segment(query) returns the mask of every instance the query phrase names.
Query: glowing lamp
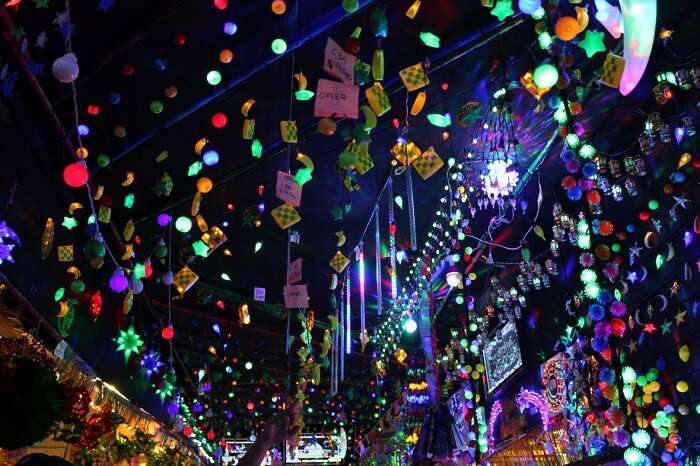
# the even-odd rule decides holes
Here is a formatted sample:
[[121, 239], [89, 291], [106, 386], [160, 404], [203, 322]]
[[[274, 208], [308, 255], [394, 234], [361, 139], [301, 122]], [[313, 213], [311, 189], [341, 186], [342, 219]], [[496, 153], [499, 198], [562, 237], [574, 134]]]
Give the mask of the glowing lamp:
[[535, 69], [533, 73], [533, 78], [536, 86], [542, 89], [549, 89], [554, 86], [557, 82], [559, 78], [559, 74], [557, 69], [555, 66], [548, 63], [544, 63], [546, 64], [542, 64]]
[[175, 223], [175, 227], [178, 231], [182, 233], [186, 233], [189, 232], [192, 227], [192, 222], [190, 218], [183, 216], [177, 218]]
[[72, 53], [66, 53], [66, 54], [56, 59], [52, 65], [52, 73], [57, 80], [63, 83], [71, 83], [75, 81], [79, 74], [79, 68], [76, 55]]
[[234, 56], [233, 52], [231, 50], [227, 49], [222, 49], [219, 54], [219, 61], [224, 64], [228, 64], [229, 63], [233, 60]]
[[161, 331], [161, 336], [164, 340], [168, 341], [172, 339], [174, 336], [174, 329], [173, 327], [169, 325], [170, 326], [163, 327]]
[[212, 70], [207, 73], [206, 78], [207, 81], [210, 85], [215, 86], [221, 83], [222, 78], [221, 73], [215, 70]]
[[214, 127], [219, 129], [225, 127], [228, 121], [227, 117], [225, 114], [221, 113], [215, 113], [211, 118], [211, 123]]
[[171, 217], [169, 214], [165, 213], [160, 213], [157, 218], [157, 222], [159, 226], [164, 227], [168, 225], [170, 223]]
[[565, 41], [569, 41], [573, 40], [580, 31], [580, 27], [576, 18], [569, 16], [563, 16], [555, 23], [555, 33], [560, 40]]
[[403, 327], [404, 331], [408, 334], [414, 334], [417, 329], [417, 324], [415, 320], [410, 317], [404, 322]]
[[228, 6], [228, 0], [214, 0], [214, 3], [213, 1], [215, 8], [216, 8], [220, 10], [225, 10]]
[[226, 22], [225, 24], [224, 22], [223, 32], [227, 35], [234, 35], [237, 31], [237, 27], [236, 23], [232, 22]]
[[216, 165], [219, 161], [219, 156], [218, 152], [212, 149], [209, 149], [203, 153], [202, 160], [204, 164], [208, 166], [212, 166]]
[[244, 366], [246, 370], [251, 370], [253, 368], [253, 364], [250, 362], [246, 362]]
[[69, 186], [74, 188], [78, 188], [86, 185], [88, 178], [88, 171], [85, 162], [75, 162], [68, 165], [64, 168], [63, 174], [64, 182]]
[[207, 177], [202, 177], [197, 180], [196, 187], [199, 192], [204, 194], [210, 192], [213, 187], [213, 184], [211, 180]]
[[287, 6], [284, 0], [274, 0], [271, 5], [271, 9], [274, 14], [278, 15], [282, 15], [286, 12]]
[[285, 39], [277, 38], [273, 40], [271, 44], [271, 48], [274, 53], [278, 55], [285, 53], [287, 49], [287, 43], [283, 40]]
[[117, 268], [110, 279], [109, 282], [110, 289], [115, 292], [120, 293], [126, 290], [129, 285], [129, 281], [124, 272], [123, 268]]
[[453, 288], [458, 286], [461, 284], [462, 278], [462, 273], [455, 269], [456, 270], [450, 270], [446, 275], [446, 281], [448, 285], [449, 286]]

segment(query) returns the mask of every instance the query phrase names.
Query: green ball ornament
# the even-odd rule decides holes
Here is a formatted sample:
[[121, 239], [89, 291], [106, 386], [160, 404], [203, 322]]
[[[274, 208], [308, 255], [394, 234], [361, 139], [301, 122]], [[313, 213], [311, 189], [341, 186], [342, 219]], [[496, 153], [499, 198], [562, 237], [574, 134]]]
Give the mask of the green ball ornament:
[[80, 294], [84, 292], [86, 286], [84, 282], [81, 280], [75, 280], [71, 282], [70, 287], [71, 291], [75, 294]]
[[110, 158], [105, 154], [99, 154], [96, 160], [97, 165], [102, 168], [107, 167], [110, 163]]

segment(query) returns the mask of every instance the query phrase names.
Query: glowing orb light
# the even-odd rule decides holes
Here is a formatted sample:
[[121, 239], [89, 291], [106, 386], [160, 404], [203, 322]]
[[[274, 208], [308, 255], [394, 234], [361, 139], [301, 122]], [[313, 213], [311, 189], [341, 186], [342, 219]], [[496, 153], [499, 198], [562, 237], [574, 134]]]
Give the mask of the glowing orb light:
[[496, 197], [509, 195], [517, 184], [519, 177], [518, 172], [510, 168], [511, 164], [509, 160], [496, 160], [488, 163], [487, 166], [488, 173], [481, 176], [483, 184], [482, 189], [487, 195]]
[[417, 325], [416, 321], [412, 318], [409, 318], [404, 322], [403, 327], [404, 331], [409, 334], [414, 334], [417, 329]]

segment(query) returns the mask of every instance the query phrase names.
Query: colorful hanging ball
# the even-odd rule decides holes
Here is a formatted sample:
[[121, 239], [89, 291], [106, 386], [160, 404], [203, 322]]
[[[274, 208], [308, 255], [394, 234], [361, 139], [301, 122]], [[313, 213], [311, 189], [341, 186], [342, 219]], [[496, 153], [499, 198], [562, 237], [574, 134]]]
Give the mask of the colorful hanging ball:
[[213, 184], [211, 180], [207, 177], [202, 177], [197, 180], [196, 184], [197, 190], [201, 193], [206, 193], [210, 192], [213, 187]]
[[679, 358], [684, 362], [688, 362], [688, 361], [690, 357], [690, 349], [688, 345], [684, 345], [679, 348], [678, 353]]
[[111, 290], [117, 293], [121, 293], [127, 289], [129, 285], [129, 281], [125, 274], [123, 269], [117, 268], [114, 272], [112, 276], [109, 281], [109, 285]]
[[71, 83], [75, 81], [79, 75], [79, 67], [76, 55], [72, 53], [66, 53], [66, 54], [56, 59], [52, 65], [52, 73], [57, 80], [63, 83]]
[[229, 63], [233, 60], [234, 56], [233, 52], [228, 49], [224, 49], [220, 51], [219, 56], [219, 61], [224, 64], [228, 64]]
[[579, 25], [575, 17], [568, 16], [563, 16], [555, 23], [555, 33], [558, 38], [563, 41], [567, 42], [573, 40], [579, 32]]
[[167, 62], [165, 59], [161, 58], [156, 58], [153, 63], [154, 67], [157, 71], [164, 71], [167, 67]]
[[186, 35], [182, 33], [179, 33], [174, 36], [174, 42], [177, 46], [181, 47], [185, 45], [187, 40]]
[[125, 137], [127, 133], [126, 130], [127, 129], [123, 126], [119, 125], [114, 128], [114, 133], [115, 137], [120, 138], [120, 139]]
[[100, 107], [98, 105], [94, 104], [89, 104], [86, 110], [88, 114], [92, 116], [96, 116], [98, 115], [100, 111]]
[[165, 96], [172, 99], [178, 95], [178, 91], [177, 87], [173, 86], [168, 86], [164, 91]]
[[214, 6], [219, 10], [225, 10], [228, 6], [228, 0], [214, 0]]
[[626, 324], [621, 318], [615, 318], [610, 321], [610, 325], [612, 333], [612, 335], [619, 337], [623, 336], [626, 330]]
[[583, 193], [580, 187], [576, 186], [573, 187], [567, 190], [567, 196], [570, 200], [575, 201], [580, 200], [583, 194]]
[[73, 280], [70, 285], [70, 287], [71, 291], [75, 294], [80, 294], [84, 292], [86, 287], [84, 281], [77, 279], [78, 280]]
[[135, 72], [135, 68], [133, 64], [127, 63], [123, 65], [122, 64], [121, 70], [122, 74], [127, 77], [129, 77], [133, 76]]
[[334, 134], [337, 128], [337, 124], [333, 119], [328, 117], [324, 117], [319, 120], [318, 127], [320, 133], [326, 136], [330, 136]]
[[161, 332], [161, 336], [164, 340], [168, 341], [172, 339], [174, 336], [174, 328], [171, 326], [167, 326], [162, 328]]
[[559, 78], [559, 73], [557, 69], [554, 65], [547, 63], [542, 64], [535, 69], [533, 73], [533, 78], [536, 86], [542, 89], [549, 89], [554, 86], [557, 82]]
[[155, 100], [150, 103], [149, 107], [151, 112], [155, 114], [159, 114], [163, 111], [164, 107], [163, 103], [159, 100]]
[[75, 162], [68, 165], [64, 168], [63, 175], [64, 181], [69, 187], [78, 188], [85, 186], [88, 180], [88, 171], [85, 162], [79, 161], [81, 162]]
[[342, 0], [342, 6], [345, 12], [348, 13], [353, 13], [358, 10], [359, 6], [358, 0]]
[[223, 113], [219, 112], [214, 114], [211, 118], [211, 124], [216, 128], [220, 129], [226, 126], [226, 125], [228, 121], [227, 116]]
[[687, 392], [689, 387], [687, 382], [682, 380], [676, 383], [676, 389], [679, 393], [683, 393]]
[[282, 15], [286, 12], [287, 8], [287, 6], [284, 0], [274, 0], [271, 4], [271, 11], [276, 15]]
[[109, 94], [108, 99], [111, 104], [116, 105], [120, 103], [121, 101], [121, 96], [119, 93], [113, 92]]

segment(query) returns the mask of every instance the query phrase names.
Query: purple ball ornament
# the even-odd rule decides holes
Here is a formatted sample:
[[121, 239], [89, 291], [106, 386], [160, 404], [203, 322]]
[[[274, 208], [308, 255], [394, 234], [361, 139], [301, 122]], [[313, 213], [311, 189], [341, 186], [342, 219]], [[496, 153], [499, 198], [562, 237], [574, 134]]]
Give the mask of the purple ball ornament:
[[609, 309], [612, 315], [616, 317], [622, 317], [626, 315], [627, 313], [627, 307], [624, 303], [617, 301], [613, 301], [615, 302], [612, 302]]
[[117, 268], [114, 272], [112, 276], [109, 281], [109, 285], [111, 290], [117, 293], [121, 293], [127, 289], [129, 285], [129, 281], [124, 272], [123, 268]]
[[157, 218], [157, 222], [159, 226], [164, 227], [168, 226], [171, 220], [171, 216], [169, 214], [165, 213], [160, 213]]
[[580, 168], [580, 165], [578, 161], [574, 159], [570, 160], [565, 161], [565, 168], [569, 173], [574, 174], [578, 172]]

